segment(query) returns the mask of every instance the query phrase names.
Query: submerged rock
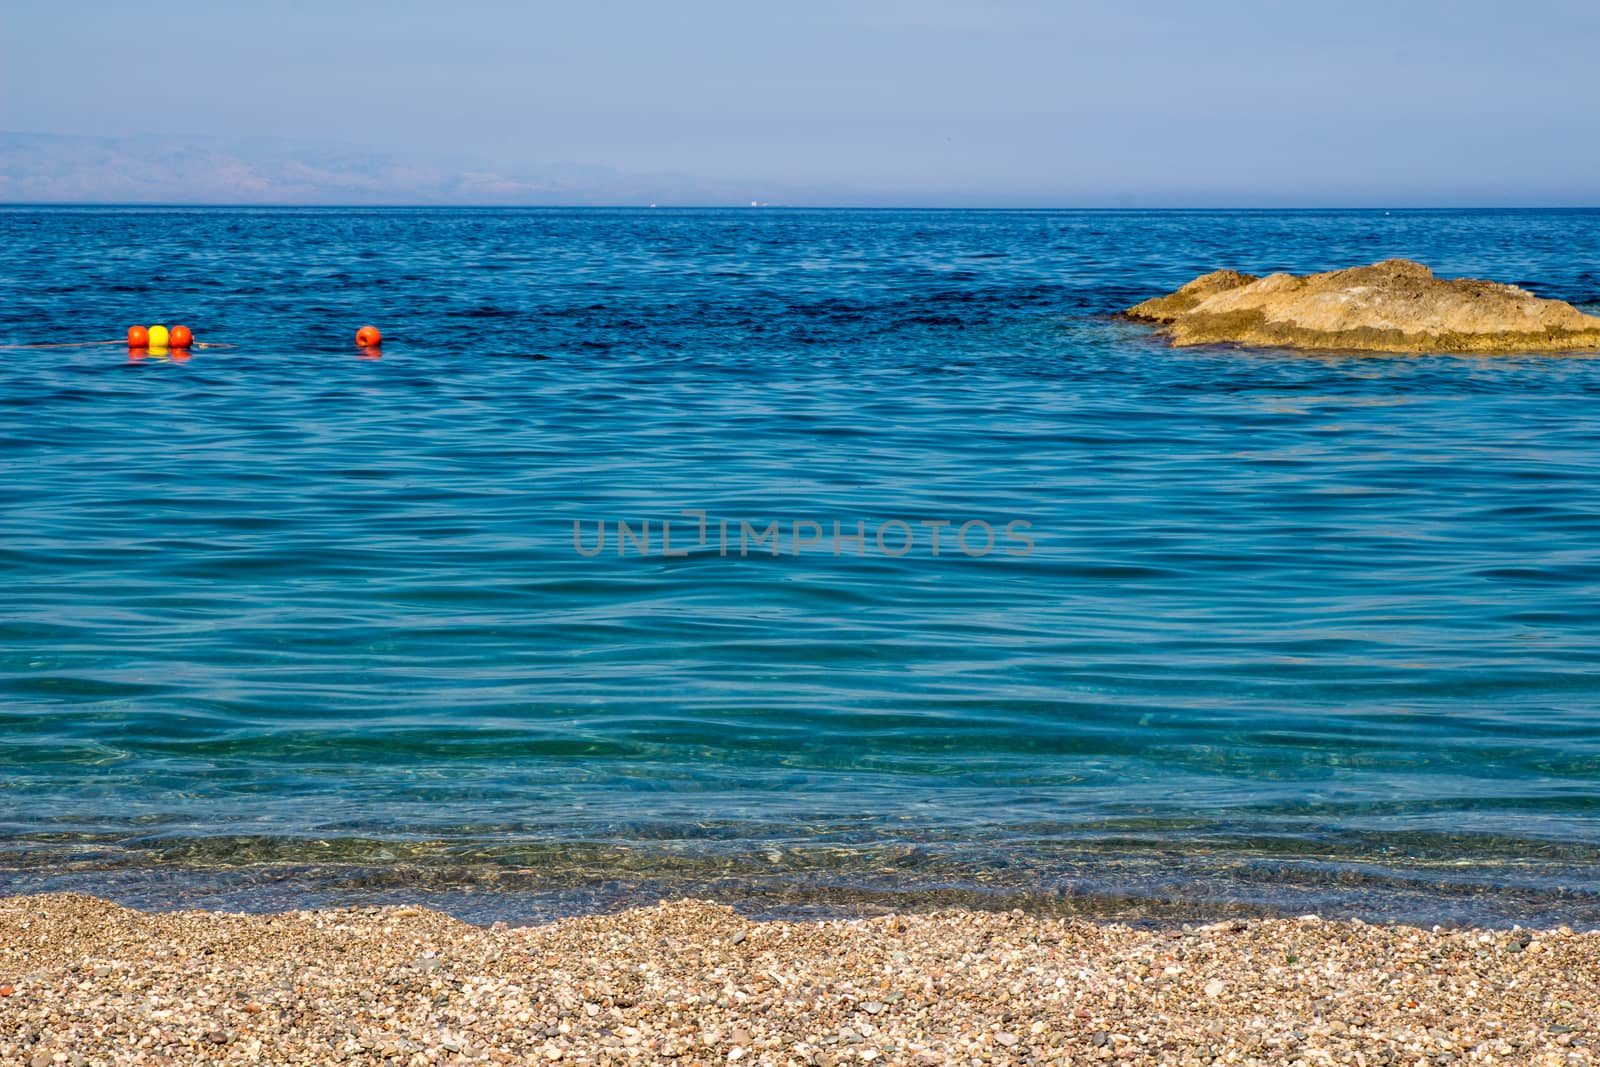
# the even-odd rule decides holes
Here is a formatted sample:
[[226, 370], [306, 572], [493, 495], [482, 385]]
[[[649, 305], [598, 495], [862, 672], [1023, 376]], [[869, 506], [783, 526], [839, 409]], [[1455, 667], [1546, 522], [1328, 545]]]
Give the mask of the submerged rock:
[[1165, 324], [1174, 346], [1227, 342], [1262, 346], [1402, 352], [1512, 352], [1600, 350], [1600, 317], [1586, 315], [1565, 302], [1540, 298], [1516, 286], [1472, 279], [1439, 279], [1423, 264], [1396, 258], [1362, 267], [1301, 276], [1278, 273], [1259, 278], [1226, 269], [1201, 276], [1169, 295], [1145, 301], [1127, 310], [1129, 317]]

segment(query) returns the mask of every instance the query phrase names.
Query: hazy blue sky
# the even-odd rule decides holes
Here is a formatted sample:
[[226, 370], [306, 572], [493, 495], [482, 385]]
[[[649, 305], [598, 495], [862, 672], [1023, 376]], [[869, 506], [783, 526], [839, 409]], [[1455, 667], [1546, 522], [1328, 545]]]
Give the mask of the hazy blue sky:
[[[453, 175], [470, 171], [477, 200], [602, 192], [624, 199], [668, 191], [676, 200], [1015, 205], [1233, 205], [1600, 204], [1600, 3], [1590, 0], [1518, 2], [1157, 3], [888, 0], [761, 2], [586, 0], [558, 4], [485, 0], [442, 3], [15, 0], [0, 7], [0, 129], [76, 139], [7, 141], [0, 199], [37, 198], [41, 188], [112, 197], [138, 147], [106, 138], [157, 136], [171, 146], [224, 137], [183, 173], [139, 176], [153, 197], [238, 186], [266, 198], [299, 154], [322, 156], [300, 179], [307, 197], [348, 171], [367, 198], [427, 186], [434, 198], [467, 197]], [[383, 158], [363, 171], [362, 152]]]

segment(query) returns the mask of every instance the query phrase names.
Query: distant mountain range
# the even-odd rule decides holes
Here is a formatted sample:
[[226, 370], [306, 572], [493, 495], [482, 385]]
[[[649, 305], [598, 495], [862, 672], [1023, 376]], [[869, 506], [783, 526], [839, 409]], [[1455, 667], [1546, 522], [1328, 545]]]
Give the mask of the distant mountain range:
[[774, 189], [754, 190], [686, 175], [631, 174], [598, 167], [556, 164], [533, 173], [505, 173], [472, 162], [267, 139], [130, 137], [120, 138], [0, 132], [0, 202], [59, 203], [566, 205], [730, 205], [774, 198]]

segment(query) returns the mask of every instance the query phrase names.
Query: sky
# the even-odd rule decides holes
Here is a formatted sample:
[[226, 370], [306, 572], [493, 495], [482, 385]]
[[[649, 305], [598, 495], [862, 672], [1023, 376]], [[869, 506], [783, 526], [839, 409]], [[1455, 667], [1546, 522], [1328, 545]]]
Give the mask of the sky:
[[0, 200], [237, 202], [686, 203], [1039, 207], [1600, 206], [1600, 5], [1590, 0], [1296, 3], [1036, 2], [1029, 0], [640, 0], [218, 3], [183, 0], [7, 0], [0, 16]]

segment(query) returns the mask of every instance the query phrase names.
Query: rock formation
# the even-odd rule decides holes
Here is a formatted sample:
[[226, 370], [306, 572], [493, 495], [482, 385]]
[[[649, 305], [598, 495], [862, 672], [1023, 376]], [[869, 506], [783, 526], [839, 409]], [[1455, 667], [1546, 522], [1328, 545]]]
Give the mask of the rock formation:
[[1397, 352], [1519, 352], [1600, 350], [1600, 317], [1585, 315], [1568, 303], [1540, 298], [1516, 286], [1472, 279], [1440, 280], [1423, 264], [1396, 259], [1351, 269], [1300, 276], [1278, 273], [1259, 278], [1227, 269], [1203, 275], [1169, 295], [1145, 301], [1127, 310], [1129, 317], [1165, 324], [1174, 346], [1229, 342], [1257, 346]]

